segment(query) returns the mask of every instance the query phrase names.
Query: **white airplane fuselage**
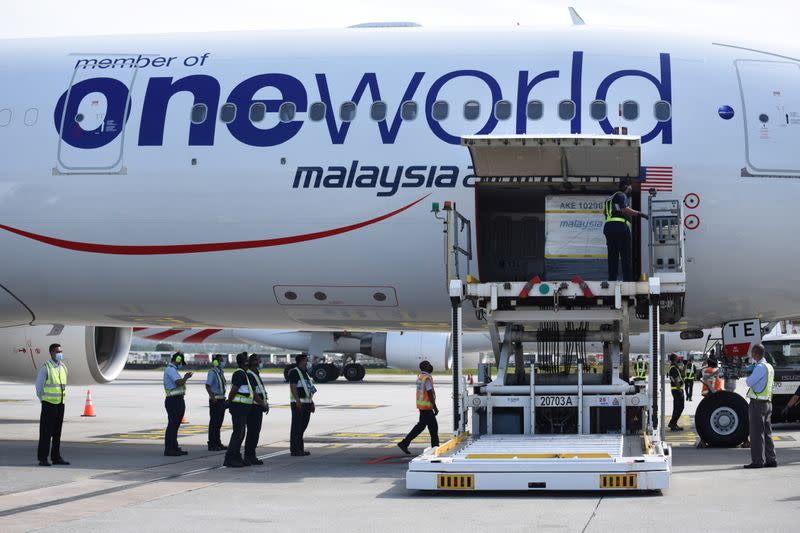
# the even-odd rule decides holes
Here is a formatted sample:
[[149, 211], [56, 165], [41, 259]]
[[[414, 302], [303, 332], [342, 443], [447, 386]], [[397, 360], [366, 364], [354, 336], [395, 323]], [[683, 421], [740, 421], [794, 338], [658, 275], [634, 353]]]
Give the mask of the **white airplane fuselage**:
[[[468, 153], [456, 140], [466, 134], [602, 134], [619, 125], [642, 137], [642, 166], [672, 167], [672, 190], [659, 195], [685, 201], [687, 267], [686, 327], [708, 327], [741, 317], [776, 319], [797, 316], [800, 305], [800, 273], [795, 265], [799, 251], [774, 235], [800, 232], [800, 218], [794, 216], [800, 193], [800, 68], [797, 50], [755, 51], [682, 35], [576, 27], [561, 29], [440, 30], [410, 28], [0, 41], [3, 82], [0, 86], [0, 287], [0, 326], [34, 323], [348, 329], [448, 329], [449, 310], [445, 284], [441, 226], [430, 213], [430, 202], [456, 201], [459, 211], [474, 221], [474, 185]], [[617, 111], [626, 100], [638, 102], [638, 119], [626, 120]], [[510, 119], [495, 119], [491, 108], [502, 99], [512, 104]], [[595, 121], [589, 114], [594, 100], [606, 101], [609, 118]], [[348, 100], [358, 104], [353, 122], [343, 123], [339, 108]], [[559, 119], [559, 104], [567, 99], [576, 103], [576, 117]], [[387, 103], [387, 119], [378, 122], [370, 116], [373, 101]], [[668, 101], [672, 116], [660, 122], [654, 116], [655, 102]], [[525, 114], [531, 100], [543, 102], [543, 118], [532, 120]], [[467, 100], [481, 105], [477, 120], [463, 118]], [[265, 119], [251, 122], [252, 104], [264, 101]], [[328, 104], [322, 121], [309, 116], [316, 101]], [[433, 114], [438, 101], [448, 102], [447, 118], [439, 121]], [[297, 113], [280, 118], [279, 108], [292, 101]]]

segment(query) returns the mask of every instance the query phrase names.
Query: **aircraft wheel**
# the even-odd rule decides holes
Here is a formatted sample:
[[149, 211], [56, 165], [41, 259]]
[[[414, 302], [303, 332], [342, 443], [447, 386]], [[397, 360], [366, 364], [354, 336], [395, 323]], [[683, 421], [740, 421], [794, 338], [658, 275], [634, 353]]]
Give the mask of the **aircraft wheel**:
[[713, 447], [733, 447], [741, 445], [747, 439], [749, 432], [748, 404], [743, 397], [733, 392], [723, 390], [710, 395], [703, 399], [697, 409], [695, 417], [695, 424], [697, 432], [701, 439]]
[[352, 363], [344, 366], [344, 374], [345, 378], [349, 381], [360, 381], [364, 378], [366, 371], [365, 367], [363, 365], [356, 363]]
[[340, 376], [341, 374], [340, 370], [336, 365], [332, 364], [327, 364], [324, 366], [327, 366], [329, 370], [330, 374], [330, 376], [329, 381], [333, 381], [337, 380]]
[[330, 365], [322, 363], [323, 364], [318, 364], [313, 367], [311, 374], [314, 380], [319, 383], [325, 383], [331, 380], [333, 374], [331, 370]]

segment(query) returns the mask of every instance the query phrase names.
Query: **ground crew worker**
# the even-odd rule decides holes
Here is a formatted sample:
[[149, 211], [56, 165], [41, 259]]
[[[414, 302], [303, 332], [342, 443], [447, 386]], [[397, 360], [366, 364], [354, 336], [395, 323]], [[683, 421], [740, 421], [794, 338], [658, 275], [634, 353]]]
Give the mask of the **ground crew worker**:
[[746, 395], [750, 400], [749, 409], [749, 414], [751, 463], [743, 467], [749, 469], [767, 467], [777, 467], [775, 448], [772, 436], [771, 420], [772, 408], [772, 397], [774, 378], [774, 369], [764, 358], [764, 347], [760, 343], [752, 347], [751, 354], [754, 361], [751, 372], [746, 381], [748, 388]]
[[252, 388], [254, 392], [254, 404], [248, 415], [247, 422], [246, 438], [244, 448], [244, 460], [245, 464], [256, 465], [262, 465], [263, 461], [256, 456], [256, 450], [258, 443], [263, 420], [263, 416], [268, 410], [266, 390], [258, 371], [260, 364], [260, 359], [255, 353], [249, 356], [247, 373]]
[[308, 356], [300, 353], [296, 358], [296, 366], [289, 371], [291, 419], [290, 438], [290, 451], [292, 456], [309, 456], [310, 452], [304, 450], [303, 435], [310, 421], [311, 414], [315, 412], [315, 406], [313, 400], [313, 396], [316, 391], [312, 381], [307, 372]]
[[223, 354], [217, 354], [213, 356], [212, 367], [208, 372], [206, 383], [205, 387], [209, 397], [209, 410], [210, 416], [208, 430], [208, 451], [220, 451], [228, 449], [221, 443], [220, 432], [224, 419], [225, 411], [226, 381], [223, 370], [225, 363]]
[[247, 376], [248, 352], [240, 352], [236, 358], [238, 368], [231, 377], [231, 386], [226, 403], [229, 407], [232, 420], [232, 432], [223, 465], [227, 467], [242, 467], [247, 466], [241, 454], [241, 447], [245, 437], [247, 419], [254, 403], [254, 391]]
[[677, 366], [677, 355], [672, 352], [669, 356], [670, 365], [668, 368], [668, 376], [670, 381], [673, 400], [673, 410], [671, 419], [668, 426], [672, 431], [682, 431], [683, 428], [677, 425], [677, 423], [684, 409], [684, 384], [682, 374]]
[[410, 454], [408, 447], [413, 440], [427, 427], [430, 435], [431, 442], [431, 446], [435, 447], [439, 446], [438, 425], [436, 418], [438, 414], [439, 410], [436, 404], [436, 396], [434, 388], [432, 375], [433, 367], [427, 360], [420, 362], [419, 368], [421, 372], [417, 378], [416, 387], [416, 406], [419, 411], [419, 421], [406, 436], [402, 441], [397, 444], [400, 449], [406, 454]]
[[623, 281], [634, 281], [632, 266], [632, 248], [631, 217], [643, 217], [647, 220], [648, 216], [630, 207], [630, 195], [633, 189], [627, 179], [623, 178], [619, 181], [618, 191], [605, 201], [604, 208], [605, 222], [603, 231], [607, 242], [608, 280], [617, 281], [620, 260], [622, 264]]
[[178, 372], [178, 366], [184, 364], [184, 356], [180, 351], [172, 355], [171, 361], [165, 368], [163, 378], [164, 389], [166, 396], [164, 405], [167, 412], [168, 422], [165, 434], [165, 456], [176, 456], [187, 455], [189, 451], [183, 451], [179, 446], [177, 438], [179, 427], [185, 413], [185, 403], [186, 381], [192, 377], [193, 372], [187, 372], [182, 378]]
[[68, 374], [67, 368], [62, 361], [63, 353], [61, 345], [54, 343], [49, 346], [49, 352], [50, 358], [39, 370], [35, 384], [36, 393], [41, 403], [41, 409], [39, 429], [39, 438], [37, 455], [40, 466], [51, 466], [48, 455], [54, 465], [69, 465], [70, 463], [64, 460], [60, 453], [60, 443], [64, 414], [64, 404]]
[[694, 364], [688, 360], [684, 363], [684, 379], [685, 395], [686, 401], [692, 401], [693, 391], [693, 386], [695, 377], [695, 373]]
[[799, 403], [800, 403], [800, 385], [792, 396], [788, 401], [786, 406], [782, 409], [781, 414], [784, 419], [788, 421], [789, 411]]
[[634, 380], [646, 380], [648, 373], [648, 367], [647, 363], [641, 355], [639, 355], [634, 363]]
[[705, 397], [718, 391], [722, 390], [722, 381], [719, 376], [718, 361], [712, 354], [707, 361], [707, 366], [702, 370], [701, 377], [702, 384], [701, 395]]

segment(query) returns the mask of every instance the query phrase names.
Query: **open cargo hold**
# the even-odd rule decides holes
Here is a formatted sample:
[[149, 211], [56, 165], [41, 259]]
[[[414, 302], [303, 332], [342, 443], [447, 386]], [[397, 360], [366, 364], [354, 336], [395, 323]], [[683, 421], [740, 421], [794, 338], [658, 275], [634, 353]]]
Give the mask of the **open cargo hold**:
[[[537, 275], [543, 280], [563, 280], [578, 275], [585, 279], [604, 280], [607, 276], [607, 251], [603, 227], [604, 223], [603, 204], [616, 190], [616, 181], [596, 178], [567, 178], [545, 179], [530, 178], [526, 180], [483, 179], [476, 184], [477, 250], [479, 277], [482, 281], [526, 281]], [[641, 272], [640, 236], [638, 220], [633, 220], [633, 272]], [[639, 180], [631, 180], [634, 187], [632, 208], [640, 209]]]

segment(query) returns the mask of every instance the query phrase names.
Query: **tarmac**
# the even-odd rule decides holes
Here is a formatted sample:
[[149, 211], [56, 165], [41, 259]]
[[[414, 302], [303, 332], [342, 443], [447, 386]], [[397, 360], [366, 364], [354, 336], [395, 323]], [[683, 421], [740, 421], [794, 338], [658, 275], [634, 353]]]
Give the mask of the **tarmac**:
[[[288, 388], [280, 375], [264, 374], [272, 406], [264, 422], [258, 454], [266, 464], [240, 469], [222, 468], [223, 452], [206, 451], [207, 397], [203, 388], [204, 372], [198, 372], [187, 388], [187, 424], [182, 427], [178, 440], [189, 456], [163, 457], [163, 432], [166, 421], [160, 371], [125, 371], [115, 383], [91, 388], [96, 418], [82, 418], [86, 387], [69, 387], [61, 453], [71, 466], [37, 467], [36, 450], [40, 407], [31, 385], [0, 382], [0, 531], [198, 531], [247, 531], [254, 527], [269, 531], [330, 531], [339, 533], [363, 531], [556, 531], [579, 532], [630, 531], [797, 531], [800, 503], [800, 425], [777, 425], [775, 431], [779, 468], [745, 471], [741, 466], [749, 461], [748, 449], [696, 449], [691, 417], [700, 400], [699, 383], [681, 421], [687, 431], [667, 434], [675, 450], [670, 488], [660, 493], [602, 492], [455, 493], [406, 491], [404, 478], [408, 459], [395, 445], [415, 422], [414, 377], [369, 373], [361, 384], [342, 381], [318, 385], [317, 408], [306, 435], [306, 447], [313, 455], [302, 458], [288, 456]], [[449, 378], [436, 376], [441, 437], [446, 441], [452, 425]], [[419, 453], [428, 443], [426, 432], [411, 447]], [[230, 420], [227, 414], [222, 439], [227, 443]]]

